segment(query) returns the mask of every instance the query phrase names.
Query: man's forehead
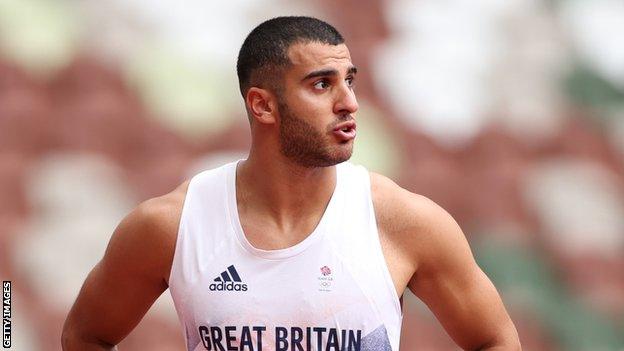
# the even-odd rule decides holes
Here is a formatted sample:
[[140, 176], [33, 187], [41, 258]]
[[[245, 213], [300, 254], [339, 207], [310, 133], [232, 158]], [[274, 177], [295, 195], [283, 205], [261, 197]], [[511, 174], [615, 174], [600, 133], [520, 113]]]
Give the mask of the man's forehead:
[[341, 65], [350, 66], [352, 65], [349, 51], [346, 45], [344, 44], [333, 45], [319, 42], [308, 42], [306, 43], [298, 43], [291, 45], [288, 51], [288, 56], [290, 61], [293, 66], [303, 69], [307, 69], [319, 67], [327, 65]]

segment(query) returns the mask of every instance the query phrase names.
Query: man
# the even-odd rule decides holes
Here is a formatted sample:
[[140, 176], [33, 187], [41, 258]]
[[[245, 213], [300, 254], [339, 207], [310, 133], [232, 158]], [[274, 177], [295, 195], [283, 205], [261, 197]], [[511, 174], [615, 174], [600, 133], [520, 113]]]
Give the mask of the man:
[[387, 178], [346, 162], [350, 158], [356, 133], [356, 113], [358, 106], [353, 89], [357, 73], [341, 35], [331, 25], [310, 17], [279, 17], [262, 23], [249, 34], [240, 51], [237, 66], [240, 86], [251, 125], [252, 145], [247, 159], [200, 173], [168, 195], [146, 201], [124, 219], [114, 233], [105, 254], [87, 278], [65, 323], [62, 340], [64, 350], [112, 350], [137, 324], [157, 297], [169, 287], [185, 331], [187, 350], [398, 350], [402, 315], [400, 298], [407, 287], [427, 304], [456, 343], [465, 350], [520, 350], [517, 333], [494, 286], [475, 263], [464, 235], [450, 215], [427, 198], [406, 191]]

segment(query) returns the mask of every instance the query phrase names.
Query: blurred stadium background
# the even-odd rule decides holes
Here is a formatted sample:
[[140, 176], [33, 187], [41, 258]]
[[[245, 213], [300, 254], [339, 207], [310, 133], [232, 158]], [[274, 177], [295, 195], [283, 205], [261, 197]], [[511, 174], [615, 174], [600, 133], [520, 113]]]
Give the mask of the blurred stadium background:
[[[0, 0], [0, 276], [13, 281], [13, 350], [59, 350], [61, 325], [88, 271], [100, 259], [112, 231], [125, 213], [142, 200], [167, 192], [196, 171], [244, 156], [249, 143], [248, 124], [237, 88], [235, 69], [237, 51], [248, 31], [264, 19], [283, 14], [306, 14], [325, 19], [342, 31], [360, 70], [357, 92], [361, 107], [354, 161], [390, 176], [411, 191], [428, 196], [449, 211], [461, 225], [481, 266], [496, 284], [518, 328], [524, 350], [624, 350], [624, 2], [617, 0], [358, 0], [312, 2], [277, 0], [247, 1], [83, 0]], [[167, 292], [121, 346], [120, 350], [183, 350], [183, 338]], [[402, 350], [458, 350], [433, 316], [413, 295], [407, 293]]]

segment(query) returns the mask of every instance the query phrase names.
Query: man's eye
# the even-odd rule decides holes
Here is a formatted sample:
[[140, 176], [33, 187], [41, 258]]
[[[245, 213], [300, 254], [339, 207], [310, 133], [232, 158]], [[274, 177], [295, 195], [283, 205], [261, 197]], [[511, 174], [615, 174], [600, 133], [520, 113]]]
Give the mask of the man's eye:
[[353, 87], [355, 83], [354, 78], [355, 77], [350, 77], [345, 80], [346, 81], [348, 86], [351, 87]]
[[323, 90], [329, 87], [329, 86], [328, 82], [324, 80], [320, 80], [314, 84], [314, 88], [316, 89]]

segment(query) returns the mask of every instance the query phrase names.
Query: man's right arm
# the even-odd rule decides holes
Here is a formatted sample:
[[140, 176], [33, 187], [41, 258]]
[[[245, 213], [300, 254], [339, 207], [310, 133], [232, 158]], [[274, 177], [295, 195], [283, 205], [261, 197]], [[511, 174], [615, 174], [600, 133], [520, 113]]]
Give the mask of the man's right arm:
[[103, 258], [92, 270], [85, 281], [63, 327], [62, 346], [64, 351], [81, 350], [116, 350], [115, 346], [129, 334], [139, 322], [154, 302], [168, 286], [168, 278], [174, 253], [180, 214], [186, 188], [185, 184], [171, 194], [143, 202], [121, 222], [112, 236]]

